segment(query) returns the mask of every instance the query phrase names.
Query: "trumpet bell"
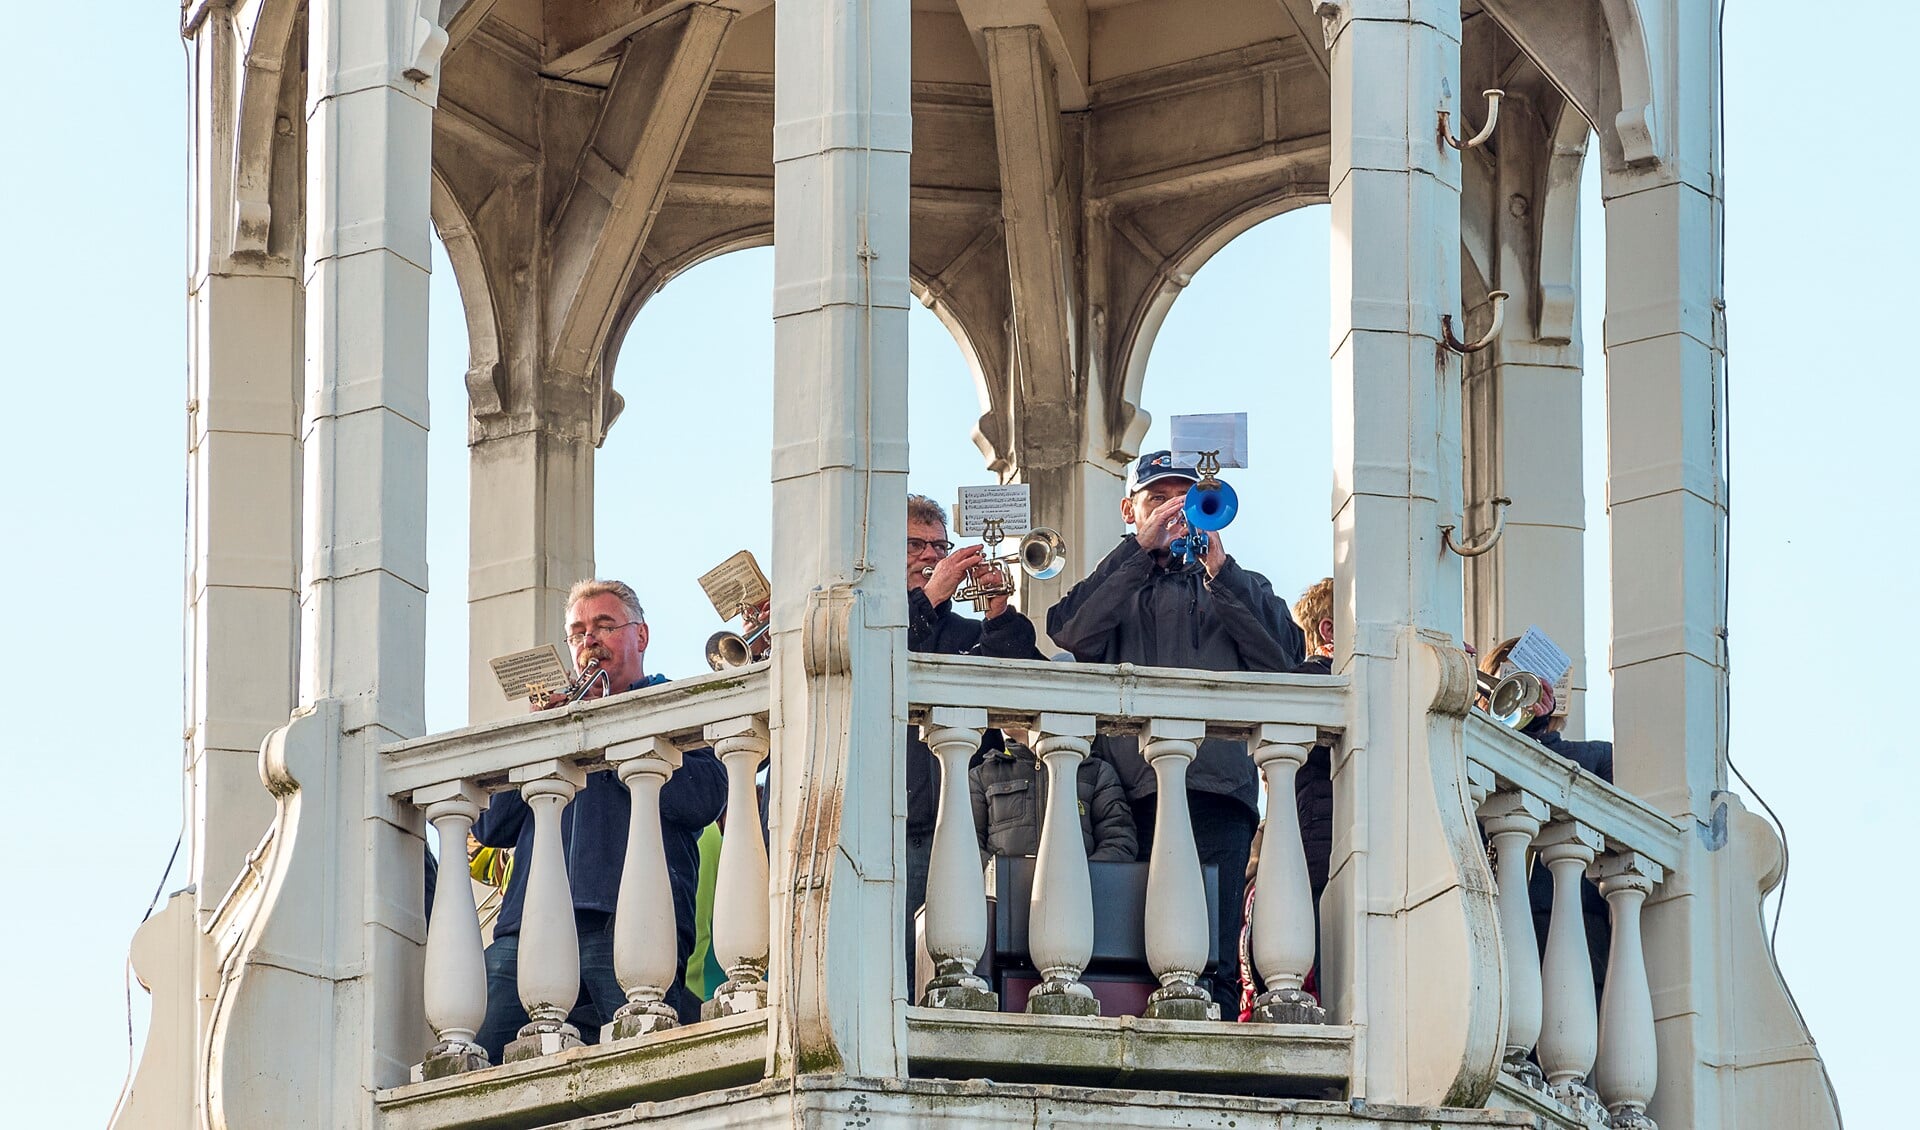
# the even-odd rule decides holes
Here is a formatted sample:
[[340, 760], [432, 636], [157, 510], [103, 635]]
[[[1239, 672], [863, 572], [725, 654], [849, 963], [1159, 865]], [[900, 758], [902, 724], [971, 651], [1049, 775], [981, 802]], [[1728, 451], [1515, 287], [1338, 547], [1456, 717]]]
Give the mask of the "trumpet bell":
[[1488, 713], [1507, 726], [1522, 730], [1542, 712], [1538, 707], [1548, 699], [1548, 693], [1541, 679], [1531, 673], [1522, 671], [1508, 676], [1498, 681], [1488, 694]]
[[1045, 527], [1032, 530], [1022, 538], [1019, 548], [1019, 558], [1022, 570], [1030, 577], [1039, 580], [1051, 579], [1061, 573], [1067, 561], [1065, 542], [1060, 533]]
[[1237, 512], [1237, 493], [1228, 483], [1215, 479], [1208, 479], [1197, 483], [1189, 489], [1183, 509], [1184, 516], [1189, 526], [1195, 530], [1216, 531], [1222, 529], [1232, 522]]
[[720, 671], [751, 665], [756, 659], [754, 653], [766, 636], [768, 625], [763, 625], [746, 637], [738, 633], [723, 630], [710, 636], [705, 646], [705, 658], [713, 670]]

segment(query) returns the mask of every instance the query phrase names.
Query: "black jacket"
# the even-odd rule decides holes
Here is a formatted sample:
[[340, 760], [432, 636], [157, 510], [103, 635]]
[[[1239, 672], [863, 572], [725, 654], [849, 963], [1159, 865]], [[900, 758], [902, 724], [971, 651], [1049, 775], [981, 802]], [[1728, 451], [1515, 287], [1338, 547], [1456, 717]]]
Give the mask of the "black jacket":
[[[1002, 658], [1045, 659], [1035, 646], [1036, 632], [1033, 623], [1017, 609], [1009, 608], [1000, 616], [982, 622], [953, 612], [951, 599], [934, 606], [922, 591], [914, 588], [908, 592], [909, 651], [940, 654], [972, 654]], [[908, 807], [907, 830], [910, 836], [931, 834], [938, 813], [940, 784], [936, 761], [929, 747], [920, 739], [917, 727], [909, 726], [906, 777]], [[1001, 739], [998, 730], [989, 732], [982, 749], [1000, 749]]]
[[[1295, 776], [1296, 805], [1312, 894], [1317, 901], [1327, 885], [1333, 832], [1334, 801], [1330, 775], [1330, 747], [1322, 745], [1311, 750], [1306, 761]], [[1331, 673], [1330, 657], [1316, 655], [1307, 659], [1293, 670], [1297, 674], [1327, 675]]]
[[[1094, 570], [1049, 611], [1047, 623], [1051, 638], [1082, 661], [1226, 671], [1290, 672], [1304, 657], [1304, 636], [1265, 577], [1244, 569], [1230, 556], [1217, 577], [1209, 578], [1199, 562], [1162, 566], [1129, 534]], [[1243, 742], [1209, 739], [1202, 742], [1187, 777], [1188, 791], [1230, 796], [1257, 815], [1259, 785], [1256, 771]], [[1130, 798], [1138, 800], [1158, 792], [1154, 777], [1134, 737], [1115, 735], [1095, 741], [1095, 755], [1112, 762]]]
[[[1607, 903], [1592, 880], [1583, 878], [1581, 882], [1583, 915], [1596, 993], [1604, 987], [1605, 971], [1611, 939], [1611, 922]], [[1526, 734], [1550, 752], [1574, 762], [1587, 771], [1611, 783], [1613, 772], [1613, 750], [1610, 742], [1567, 740], [1557, 733], [1544, 731]], [[1545, 865], [1536, 861], [1529, 879], [1529, 898], [1535, 923], [1536, 940], [1544, 957], [1547, 934], [1551, 920], [1553, 885], [1551, 873]]]
[[[974, 823], [981, 851], [994, 856], [1029, 856], [1037, 853], [1047, 801], [1048, 777], [1029, 748], [1010, 742], [1005, 749], [986, 756], [969, 774]], [[1090, 860], [1134, 861], [1138, 844], [1133, 812], [1119, 781], [1109, 763], [1088, 757], [1079, 763], [1076, 781], [1077, 805], [1085, 849]]]

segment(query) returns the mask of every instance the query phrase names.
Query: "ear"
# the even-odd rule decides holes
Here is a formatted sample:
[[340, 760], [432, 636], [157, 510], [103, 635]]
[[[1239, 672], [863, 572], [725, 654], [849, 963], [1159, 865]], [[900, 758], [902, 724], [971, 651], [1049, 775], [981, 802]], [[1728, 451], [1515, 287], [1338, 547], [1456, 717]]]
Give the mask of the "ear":
[[1122, 498], [1119, 505], [1124, 524], [1131, 526], [1136, 524], [1136, 519], [1133, 499], [1130, 495]]
[[1319, 642], [1323, 644], [1332, 644], [1334, 640], [1334, 624], [1330, 618], [1322, 618], [1317, 625], [1319, 638]]
[[636, 628], [636, 633], [638, 649], [643, 655], [647, 648], [650, 637], [649, 625], [643, 621]]

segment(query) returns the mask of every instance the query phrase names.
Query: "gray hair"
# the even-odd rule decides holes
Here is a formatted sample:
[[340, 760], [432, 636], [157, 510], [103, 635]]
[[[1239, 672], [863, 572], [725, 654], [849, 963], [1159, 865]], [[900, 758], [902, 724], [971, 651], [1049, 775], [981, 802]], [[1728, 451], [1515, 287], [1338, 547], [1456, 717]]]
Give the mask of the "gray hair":
[[940, 524], [943, 528], [948, 524], [946, 511], [940, 504], [928, 496], [910, 493], [907, 497], [907, 517], [909, 522], [915, 521]]
[[601, 595], [614, 595], [621, 601], [632, 621], [645, 624], [644, 611], [634, 590], [626, 584], [617, 580], [583, 579], [575, 583], [570, 589], [566, 599], [566, 606], [569, 610], [580, 601]]

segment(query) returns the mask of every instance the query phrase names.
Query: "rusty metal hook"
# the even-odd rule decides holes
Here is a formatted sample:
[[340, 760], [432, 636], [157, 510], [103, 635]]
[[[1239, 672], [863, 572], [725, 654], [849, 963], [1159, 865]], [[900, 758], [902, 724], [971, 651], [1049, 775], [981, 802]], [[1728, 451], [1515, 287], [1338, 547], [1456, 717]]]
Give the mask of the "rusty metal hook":
[[1463, 151], [1480, 146], [1490, 138], [1495, 129], [1498, 118], [1500, 104], [1505, 92], [1500, 89], [1489, 89], [1483, 92], [1488, 102], [1488, 115], [1484, 125], [1472, 138], [1464, 141], [1456, 140], [1450, 132], [1450, 112], [1444, 109], [1438, 112], [1440, 135], [1445, 142], [1454, 149]]
[[1441, 526], [1443, 544], [1445, 548], [1464, 558], [1478, 557], [1491, 550], [1504, 533], [1505, 513], [1507, 507], [1512, 504], [1508, 497], [1495, 497], [1489, 501], [1494, 508], [1494, 525], [1476, 542], [1456, 543], [1453, 538], [1454, 526], [1450, 524]]
[[1462, 341], [1454, 334], [1451, 314], [1442, 315], [1442, 339], [1447, 348], [1462, 354], [1478, 352], [1490, 346], [1500, 332], [1503, 324], [1504, 303], [1511, 296], [1503, 290], [1496, 290], [1489, 293], [1492, 310], [1491, 322], [1485, 334], [1477, 342], [1467, 343]]

